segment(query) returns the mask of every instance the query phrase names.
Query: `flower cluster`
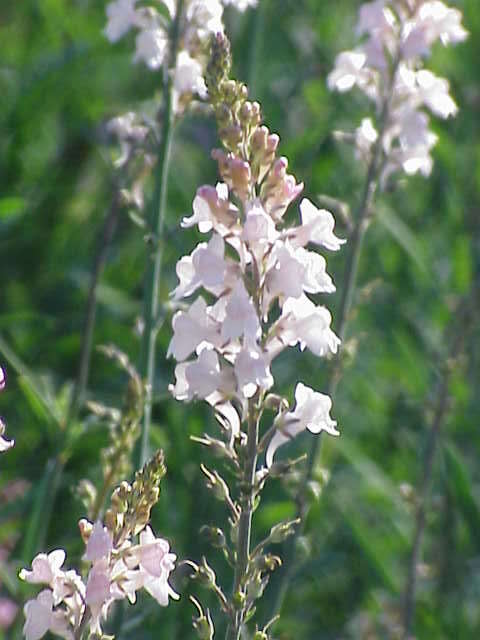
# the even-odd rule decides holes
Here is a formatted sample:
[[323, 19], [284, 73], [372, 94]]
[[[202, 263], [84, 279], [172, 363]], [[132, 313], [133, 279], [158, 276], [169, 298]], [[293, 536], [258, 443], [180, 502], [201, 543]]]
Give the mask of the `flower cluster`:
[[[296, 226], [285, 225], [284, 217], [290, 204], [298, 198], [303, 188], [287, 170], [287, 159], [276, 155], [279, 138], [262, 125], [259, 104], [248, 101], [245, 86], [225, 78], [224, 39], [218, 35], [210, 67], [209, 94], [217, 114], [224, 150], [215, 150], [212, 155], [217, 161], [223, 182], [213, 186], [200, 186], [193, 202], [193, 215], [182, 222], [183, 227], [197, 226], [200, 233], [212, 233], [208, 241], [199, 243], [191, 254], [180, 259], [176, 267], [179, 283], [172, 295], [177, 300], [190, 297], [199, 290], [203, 292], [185, 309], [177, 312], [173, 319], [173, 336], [167, 352], [179, 362], [175, 370], [176, 384], [171, 386], [172, 394], [179, 400], [204, 399], [216, 409], [223, 424], [227, 425], [232, 438], [238, 434], [241, 421], [245, 419], [249, 399], [260, 398], [273, 386], [271, 363], [286, 347], [298, 345], [320, 357], [337, 351], [339, 340], [330, 328], [331, 316], [327, 309], [314, 303], [308, 295], [333, 292], [336, 288], [326, 270], [326, 258], [306, 247], [318, 246], [336, 252], [344, 241], [334, 235], [334, 217], [329, 211], [318, 208], [306, 197], [299, 203], [300, 223]], [[329, 417], [330, 399], [299, 384], [296, 393], [297, 406], [294, 412], [278, 416], [276, 423], [278, 431], [269, 448], [267, 459], [271, 463], [276, 448], [305, 428], [318, 432], [323, 429], [336, 435], [335, 424]]]
[[[24, 612], [26, 620], [23, 631], [27, 640], [40, 640], [48, 631], [67, 640], [74, 640], [82, 630], [88, 627], [92, 635], [102, 636], [101, 622], [107, 617], [109, 608], [114, 601], [127, 598], [133, 604], [136, 600], [136, 592], [143, 588], [162, 606], [167, 606], [170, 598], [179, 599], [167, 580], [175, 564], [176, 556], [170, 552], [169, 542], [161, 538], [156, 538], [148, 523], [152, 506], [158, 499], [160, 478], [164, 475], [163, 456], [160, 451], [136, 476], [133, 486], [124, 481], [113, 493], [110, 508], [105, 515], [105, 525], [100, 521], [92, 523], [84, 519], [79, 522], [80, 531], [86, 547], [83, 559], [90, 566], [85, 580], [74, 570], [62, 570], [66, 555], [63, 549], [55, 550], [48, 554], [41, 553], [34, 558], [31, 571], [22, 569], [18, 577], [30, 583], [46, 585], [36, 598], [25, 603]], [[133, 538], [139, 534], [139, 541], [134, 545]]]
[[[0, 452], [4, 452], [14, 446], [14, 440], [7, 440], [2, 436], [5, 432], [5, 425], [0, 417]], [[0, 392], [4, 390], [6, 385], [6, 378], [5, 373], [2, 367], [0, 365]]]
[[[223, 4], [220, 0], [184, 0], [180, 36], [180, 45], [173, 77], [175, 111], [181, 111], [185, 103], [193, 96], [206, 98], [206, 88], [204, 78], [207, 44], [211, 35], [223, 32], [223, 5], [232, 5], [241, 11], [256, 5], [256, 0], [224, 0]], [[163, 12], [152, 6], [140, 6], [139, 0], [114, 0], [108, 4], [106, 9], [108, 21], [104, 33], [111, 42], [116, 42], [133, 28], [137, 30], [135, 46], [134, 62], [144, 62], [152, 71], [162, 67], [168, 57], [169, 41], [169, 23], [175, 16], [178, 6], [177, 0], [158, 0]]]
[[438, 138], [428, 129], [429, 119], [423, 108], [444, 119], [457, 113], [457, 107], [449, 92], [449, 83], [423, 67], [423, 59], [430, 54], [431, 47], [438, 39], [445, 45], [462, 41], [469, 35], [461, 24], [461, 15], [459, 11], [448, 7], [440, 0], [376, 0], [361, 5], [358, 16], [357, 33], [363, 41], [355, 50], [342, 52], [336, 59], [335, 67], [328, 77], [328, 88], [344, 92], [356, 86], [376, 104], [378, 121], [377, 129], [369, 118], [364, 119], [356, 132], [355, 139], [358, 155], [368, 157], [381, 132], [381, 146], [386, 159], [381, 177], [383, 184], [393, 172], [401, 170], [410, 175], [419, 172], [428, 177], [433, 164], [430, 152]]

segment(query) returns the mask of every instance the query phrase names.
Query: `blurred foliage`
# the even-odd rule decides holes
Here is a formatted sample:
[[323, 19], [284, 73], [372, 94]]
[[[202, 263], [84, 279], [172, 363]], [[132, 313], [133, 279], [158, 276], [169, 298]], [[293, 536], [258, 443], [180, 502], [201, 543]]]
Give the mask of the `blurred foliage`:
[[[440, 363], [445, 359], [449, 327], [455, 329], [454, 304], [467, 292], [480, 268], [480, 77], [480, 14], [477, 0], [457, 1], [471, 36], [457, 48], [435, 49], [431, 67], [449, 79], [460, 110], [456, 120], [433, 123], [439, 138], [432, 177], [400, 180], [393, 191], [381, 196], [363, 251], [355, 306], [347, 333], [354, 354], [341, 382], [333, 409], [343, 437], [323, 444], [321, 464], [331, 477], [311, 509], [297, 567], [276, 635], [284, 639], [393, 638], [401, 605], [414, 523], [412, 502], [403, 497], [402, 484], [418, 485]], [[131, 63], [132, 40], [111, 46], [102, 35], [105, 3], [92, 0], [27, 0], [0, 3], [0, 92], [0, 253], [3, 267], [0, 289], [0, 356], [7, 369], [8, 387], [0, 398], [0, 411], [17, 446], [1, 457], [0, 506], [2, 557], [0, 568], [1, 591], [21, 604], [25, 588], [15, 582], [15, 570], [36, 551], [34, 533], [45, 515], [34, 510], [48, 482], [60, 446], [72, 383], [77, 369], [88, 283], [98, 235], [112, 198], [112, 150], [105, 145], [102, 123], [158, 95], [159, 77]], [[359, 199], [364, 167], [355, 162], [351, 149], [333, 141], [332, 130], [355, 126], [369, 106], [356, 94], [338, 95], [327, 92], [325, 79], [338, 52], [353, 45], [356, 1], [260, 0], [259, 11], [226, 12], [237, 76], [251, 83], [253, 96], [262, 102], [267, 125], [282, 136], [281, 148], [298, 180], [304, 180], [308, 198], [322, 192], [347, 201], [354, 208]], [[477, 639], [480, 635], [480, 467], [479, 330], [476, 326], [450, 384], [451, 402], [436, 458], [418, 592], [416, 637]], [[158, 533], [169, 538], [179, 558], [199, 559], [208, 550], [197, 534], [202, 524], [220, 524], [218, 510], [203, 487], [199, 465], [209, 454], [188, 438], [215, 429], [210, 411], [201, 404], [181, 405], [167, 396], [174, 366], [165, 356], [171, 332], [167, 321], [159, 336], [152, 445], [164, 447], [169, 472], [152, 520]], [[125, 213], [120, 220], [100, 286], [94, 344], [113, 343], [138, 362], [139, 345], [134, 326], [140, 309], [146, 252], [142, 234]], [[194, 246], [195, 232], [179, 231], [178, 221], [189, 211], [197, 186], [216, 181], [215, 166], [208, 153], [217, 140], [212, 118], [197, 112], [177, 126], [169, 188], [162, 300], [175, 285], [175, 261]], [[83, 512], [75, 489], [86, 474], [99, 475], [99, 449], [107, 444], [107, 430], [89, 421], [86, 408], [73, 432], [52, 520], [44, 536], [48, 550], [62, 545], [74, 559], [82, 548], [76, 525]], [[193, 611], [187, 597], [193, 588], [178, 569], [175, 584], [183, 599], [161, 611], [150, 598], [125, 615], [122, 638], [193, 638], [190, 622]], [[296, 378], [321, 389], [325, 383], [325, 363], [294, 351], [280, 358], [274, 373], [282, 390], [291, 395]], [[87, 398], [115, 405], [124, 392], [126, 379], [94, 351]], [[269, 486], [258, 511], [255, 538], [265, 534], [273, 523], [293, 514], [289, 487]], [[329, 257], [329, 270], [341, 284], [344, 252]], [[289, 456], [300, 452], [311, 443], [307, 434], [290, 448]], [[212, 560], [221, 582], [229, 575], [220, 559]], [[6, 637], [18, 638], [19, 622]], [[21, 478], [22, 492], [11, 488]], [[326, 302], [334, 308], [337, 295]]]

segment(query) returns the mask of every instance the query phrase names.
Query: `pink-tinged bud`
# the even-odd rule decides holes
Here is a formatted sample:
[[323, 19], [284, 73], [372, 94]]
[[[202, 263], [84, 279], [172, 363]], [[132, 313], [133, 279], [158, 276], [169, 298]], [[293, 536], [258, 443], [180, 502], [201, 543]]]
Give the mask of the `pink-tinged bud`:
[[227, 156], [222, 150], [218, 149], [213, 149], [211, 153], [211, 157], [218, 162], [219, 173], [225, 181], [225, 177], [228, 172], [228, 167]]
[[248, 197], [252, 180], [250, 165], [245, 161], [231, 154], [227, 155], [219, 149], [212, 150], [212, 156], [218, 163], [220, 174], [230, 189], [234, 191], [241, 200], [246, 200]]
[[267, 178], [262, 187], [261, 198], [266, 211], [277, 221], [281, 219], [289, 205], [303, 190], [303, 183], [297, 184], [294, 176], [287, 174], [288, 160], [284, 157], [280, 157], [275, 162]]
[[1, 366], [0, 368], [0, 391], [1, 391], [5, 388], [6, 384], [6, 377], [4, 369]]
[[256, 129], [252, 136], [251, 143], [252, 150], [254, 153], [263, 150], [266, 146], [266, 141], [268, 137], [269, 131], [265, 125]]
[[263, 126], [256, 129], [252, 136], [251, 142], [252, 166], [252, 172], [256, 181], [261, 182], [270, 168], [275, 157], [275, 152], [279, 143], [279, 137], [275, 134], [270, 134], [268, 127]]
[[243, 201], [248, 197], [251, 181], [251, 174], [250, 165], [245, 161], [235, 157], [232, 157], [230, 163], [231, 187]]
[[78, 523], [79, 531], [80, 529], [80, 534], [84, 543], [87, 544], [93, 529], [93, 525], [89, 521], [84, 518], [82, 518]]
[[272, 172], [273, 176], [280, 179], [286, 176], [286, 170], [288, 167], [288, 158], [281, 156], [275, 163], [273, 167]]
[[280, 139], [278, 135], [276, 134], [271, 134], [268, 136], [267, 143], [267, 150], [271, 152], [275, 152], [278, 147], [278, 146]]

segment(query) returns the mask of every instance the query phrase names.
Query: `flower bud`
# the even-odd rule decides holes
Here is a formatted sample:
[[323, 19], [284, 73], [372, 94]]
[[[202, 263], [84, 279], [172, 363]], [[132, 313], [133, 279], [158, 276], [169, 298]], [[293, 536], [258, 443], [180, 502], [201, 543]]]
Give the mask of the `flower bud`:
[[296, 520], [280, 523], [272, 527], [269, 537], [272, 543], [279, 543], [283, 542], [286, 538], [294, 533], [294, 527], [300, 523], [300, 518], [294, 519]]
[[212, 527], [205, 525], [200, 528], [200, 534], [204, 536], [211, 545], [216, 548], [224, 548], [226, 545], [226, 539], [225, 535], [221, 529], [217, 527]]
[[192, 596], [189, 598], [197, 609], [199, 613], [198, 617], [193, 616], [192, 620], [192, 624], [194, 628], [197, 632], [198, 637], [202, 640], [212, 640], [214, 635], [214, 628], [210, 613], [208, 609], [206, 615], [205, 615], [201, 606], [199, 602]]

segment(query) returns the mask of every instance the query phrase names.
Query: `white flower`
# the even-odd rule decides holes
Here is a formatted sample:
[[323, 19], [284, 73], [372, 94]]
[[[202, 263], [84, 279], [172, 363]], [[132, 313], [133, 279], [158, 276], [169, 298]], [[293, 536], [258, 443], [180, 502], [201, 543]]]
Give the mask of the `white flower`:
[[239, 11], [244, 12], [247, 8], [252, 7], [256, 7], [258, 3], [258, 0], [223, 0], [223, 4], [227, 6], [230, 5], [234, 7]]
[[179, 52], [177, 57], [174, 81], [174, 89], [178, 94], [191, 93], [199, 95], [202, 98], [206, 98], [207, 90], [203, 75], [203, 69], [201, 63], [190, 56], [188, 52], [183, 50]]
[[210, 316], [206, 303], [201, 296], [189, 307], [188, 312], [180, 311], [174, 315], [172, 322], [174, 333], [167, 352], [167, 357], [172, 355], [178, 361], [183, 361], [203, 342], [207, 342], [214, 346], [219, 346], [220, 340], [220, 334], [218, 323]]
[[235, 361], [235, 373], [239, 388], [242, 394], [247, 398], [253, 397], [258, 387], [265, 389], [269, 389], [273, 384], [273, 378], [270, 372], [268, 358], [260, 349], [257, 345], [250, 345], [247, 343], [237, 355]]
[[205, 344], [200, 352], [197, 361], [182, 363], [176, 366], [175, 370], [176, 382], [175, 386], [170, 385], [169, 389], [176, 399], [190, 401], [195, 395], [202, 399], [206, 399], [215, 392], [228, 393], [234, 391], [234, 383], [231, 372], [227, 369], [221, 369], [219, 359], [217, 354], [210, 345]]
[[461, 25], [461, 13], [456, 9], [449, 8], [442, 2], [435, 0], [431, 2], [423, 2], [418, 10], [417, 19], [424, 30], [426, 39], [428, 44], [430, 44], [439, 37], [444, 45], [460, 42], [467, 39], [468, 33]]
[[24, 613], [26, 620], [23, 628], [23, 632], [27, 640], [38, 640], [44, 636], [50, 628], [52, 619], [53, 600], [53, 596], [51, 591], [47, 589], [39, 593], [36, 599], [27, 601], [24, 607]]
[[143, 588], [153, 596], [161, 606], [168, 606], [169, 597], [176, 600], [180, 597], [172, 588], [168, 582], [169, 575], [175, 567], [176, 555], [169, 552], [169, 545], [166, 540], [156, 537], [148, 525], [140, 535], [140, 544], [131, 550], [131, 555], [138, 562], [139, 570], [127, 572], [128, 580], [124, 587], [136, 590]]
[[8, 440], [3, 437], [3, 435], [5, 432], [5, 426], [2, 420], [0, 418], [0, 452], [2, 452], [6, 451], [14, 446], [15, 442], [12, 438], [12, 440]]
[[134, 57], [134, 62], [143, 61], [150, 69], [155, 70], [159, 69], [162, 65], [167, 51], [168, 39], [164, 31], [158, 28], [152, 27], [140, 31], [136, 37], [136, 49]]
[[32, 561], [32, 571], [28, 571], [24, 568], [19, 573], [19, 578], [30, 583], [38, 584], [42, 583], [50, 585], [53, 589], [54, 581], [59, 577], [63, 577], [64, 573], [61, 568], [65, 560], [66, 554], [63, 549], [57, 549], [48, 554], [42, 553], [38, 554]]
[[372, 146], [378, 138], [378, 134], [370, 118], [362, 119], [360, 127], [357, 128], [355, 132], [355, 144], [361, 158], [366, 158], [369, 154]]
[[267, 467], [271, 466], [275, 452], [281, 446], [308, 428], [311, 433], [317, 434], [323, 431], [337, 437], [339, 433], [336, 428], [337, 422], [331, 419], [329, 414], [332, 404], [329, 396], [316, 392], [302, 383], [298, 383], [295, 392], [296, 407], [294, 411], [284, 414], [276, 423], [277, 429], [267, 449], [266, 460]]
[[294, 248], [287, 242], [277, 242], [273, 249], [270, 257], [265, 280], [268, 297], [267, 296], [268, 303], [276, 297], [289, 298], [287, 297], [297, 298], [302, 295], [304, 284], [306, 267], [303, 261], [297, 256]]
[[196, 225], [201, 233], [206, 233], [213, 229], [223, 236], [227, 234], [238, 218], [238, 208], [229, 201], [228, 197], [228, 188], [226, 184], [222, 183], [218, 183], [215, 187], [205, 185], [199, 188], [193, 203], [193, 215], [189, 218], [183, 218], [181, 226], [186, 228]]
[[297, 246], [303, 246], [309, 242], [323, 246], [328, 249], [336, 252], [347, 241], [336, 237], [333, 232], [335, 224], [334, 216], [328, 211], [324, 209], [319, 209], [309, 200], [305, 198], [300, 202], [300, 209], [302, 226], [294, 228], [291, 232], [291, 243]]
[[307, 348], [317, 356], [324, 356], [331, 352], [336, 354], [340, 340], [330, 328], [331, 316], [328, 310], [324, 307], [317, 306], [304, 295], [297, 299], [288, 298], [282, 308], [282, 314], [277, 324], [276, 336], [285, 344], [292, 346], [300, 342], [300, 350]]
[[244, 335], [254, 341], [260, 335], [260, 323], [253, 303], [244, 286], [243, 281], [239, 279], [228, 299], [225, 311], [225, 317], [222, 326], [221, 333], [223, 341], [233, 340]]
[[446, 79], [437, 77], [431, 72], [425, 69], [417, 71], [416, 78], [419, 90], [419, 95], [422, 100], [431, 110], [435, 114], [443, 118], [455, 115], [459, 109], [449, 94], [449, 84]]
[[303, 290], [308, 293], [331, 293], [335, 291], [335, 287], [331, 278], [326, 269], [326, 261], [324, 257], [317, 253], [306, 250], [299, 246], [295, 251], [295, 255], [297, 260], [301, 261], [305, 269], [303, 279]]
[[191, 26], [187, 31], [186, 38], [187, 42], [196, 38], [204, 39], [211, 34], [219, 33], [223, 32], [223, 25], [222, 21], [223, 11], [223, 7], [219, 0], [190, 0], [186, 13], [187, 23]]
[[184, 256], [177, 264], [176, 270], [180, 281], [178, 286], [172, 293], [173, 297], [177, 299], [191, 295], [197, 289], [202, 286], [207, 290], [215, 294], [222, 292], [229, 284], [227, 276], [228, 265], [224, 257], [225, 243], [221, 236], [217, 234], [213, 234], [209, 242], [199, 244], [190, 256]]
[[279, 236], [279, 232], [275, 229], [275, 224], [271, 216], [269, 216], [259, 202], [254, 201], [246, 212], [246, 217], [242, 232], [241, 237], [257, 260], [260, 260], [268, 250], [274, 243]]
[[365, 68], [367, 57], [365, 53], [360, 51], [346, 51], [339, 54], [336, 59], [334, 70], [328, 75], [327, 82], [329, 89], [344, 92], [350, 90], [355, 85], [363, 86], [372, 78], [369, 70]]
[[116, 0], [107, 4], [106, 11], [108, 19], [107, 25], [103, 31], [110, 42], [116, 42], [124, 35], [136, 24], [137, 14], [135, 8], [136, 0]]
[[395, 21], [394, 15], [388, 7], [385, 7], [385, 0], [375, 0], [364, 4], [359, 8], [358, 20], [356, 30], [357, 34], [360, 35], [367, 33], [371, 34], [388, 30], [390, 30]]
[[69, 627], [68, 622], [63, 611], [53, 611], [53, 596], [51, 591], [47, 589], [39, 593], [36, 599], [27, 601], [24, 607], [24, 614], [26, 619], [23, 630], [26, 640], [39, 640], [50, 630], [56, 635], [60, 636], [68, 640], [73, 640], [74, 635]]

